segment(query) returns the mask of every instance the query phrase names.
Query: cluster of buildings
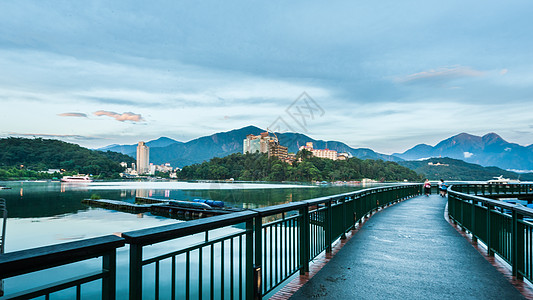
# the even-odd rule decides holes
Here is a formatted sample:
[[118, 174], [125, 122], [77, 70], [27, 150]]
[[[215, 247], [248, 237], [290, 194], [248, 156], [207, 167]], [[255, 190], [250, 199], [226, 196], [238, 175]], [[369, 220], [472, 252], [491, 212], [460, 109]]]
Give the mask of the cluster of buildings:
[[132, 163], [131, 167], [128, 167], [127, 163], [123, 162], [122, 161], [121, 166], [127, 168], [121, 175], [122, 177], [131, 178], [137, 177], [143, 175], [155, 175], [156, 172], [169, 173], [170, 178], [177, 178], [176, 171], [180, 169], [173, 169], [169, 163], [159, 165], [155, 165], [149, 162], [149, 148], [144, 141], [140, 141], [137, 146], [136, 159], [137, 163]]
[[[288, 147], [280, 145], [277, 136], [270, 136], [268, 132], [264, 132], [258, 135], [249, 134], [243, 142], [243, 154], [250, 153], [267, 153], [269, 157], [277, 157], [281, 160], [291, 163], [296, 159], [294, 153], [288, 153]], [[306, 150], [311, 152], [314, 157], [324, 158], [334, 160], [345, 160], [351, 156], [347, 153], [339, 153], [335, 150], [323, 149], [313, 149], [313, 142], [307, 142], [305, 146], [301, 146], [299, 150]]]
[[[247, 135], [243, 142], [243, 154], [260, 152], [268, 154], [268, 157], [277, 157], [281, 160], [291, 164], [297, 159], [294, 153], [288, 153], [288, 147], [281, 145], [276, 135], [272, 136], [267, 132], [264, 132], [259, 135], [255, 135], [251, 134]], [[155, 175], [156, 172], [170, 173], [170, 178], [177, 178], [176, 171], [179, 171], [179, 168], [173, 169], [169, 163], [159, 165], [155, 165], [149, 162], [149, 158], [150, 148], [142, 141], [137, 144], [136, 158], [136, 162], [129, 166], [124, 162], [120, 163], [126, 170], [121, 175], [122, 177], [133, 178], [144, 175]], [[328, 149], [314, 149], [312, 142], [307, 142], [305, 146], [301, 146], [299, 150], [306, 150], [316, 157], [334, 160], [345, 160], [351, 156], [347, 153], [338, 153], [337, 151]]]

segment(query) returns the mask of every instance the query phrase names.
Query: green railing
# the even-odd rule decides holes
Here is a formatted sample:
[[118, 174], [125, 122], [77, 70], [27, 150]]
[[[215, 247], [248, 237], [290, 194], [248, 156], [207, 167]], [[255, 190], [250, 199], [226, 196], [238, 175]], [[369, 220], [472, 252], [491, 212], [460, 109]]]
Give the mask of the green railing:
[[[310, 262], [323, 251], [330, 251], [333, 244], [338, 238], [345, 238], [345, 233], [354, 228], [355, 223], [380, 207], [420, 194], [420, 185], [400, 185], [398, 186], [373, 188], [350, 193], [279, 205], [160, 227], [124, 233], [122, 235], [130, 246], [130, 299], [159, 298], [172, 298], [201, 299], [206, 298], [259, 299], [272, 292], [294, 274], [308, 272]], [[173, 251], [160, 251], [158, 245], [168, 243], [166, 247]]]
[[153, 228], [123, 233], [122, 237], [110, 236], [9, 253], [0, 256], [0, 279], [8, 278], [99, 257], [102, 261], [100, 270], [78, 277], [51, 283], [46, 286], [31, 288], [19, 293], [6, 295], [0, 299], [28, 299], [44, 295], [46, 299], [56, 291], [75, 288], [75, 298], [80, 300], [82, 283], [102, 280], [101, 299], [114, 299], [116, 292], [116, 249], [129, 243], [129, 299], [260, 299], [271, 294], [295, 274], [308, 272], [311, 261], [325, 251], [330, 252], [336, 240], [345, 238], [348, 231], [379, 208], [421, 194], [421, 184], [371, 188], [355, 192], [245, 211]]
[[[479, 240], [486, 244], [489, 255], [497, 254], [511, 265], [513, 275], [520, 279], [524, 277], [532, 282], [533, 276], [533, 210], [524, 206], [491, 199], [485, 197], [526, 197], [532, 195], [533, 185], [529, 184], [496, 185], [492, 184], [478, 184], [466, 185], [452, 185], [449, 190], [448, 203], [448, 213], [451, 220], [460, 225], [462, 229], [471, 233], [474, 240]], [[483, 197], [477, 195], [485, 195]]]
[[82, 291], [82, 285], [101, 280], [101, 298], [105, 300], [115, 299], [116, 289], [116, 249], [124, 245], [124, 240], [116, 236], [110, 235], [101, 237], [43, 247], [14, 252], [10, 252], [0, 255], [0, 279], [13, 278], [40, 271], [85, 261], [95, 258], [101, 258], [101, 268], [90, 273], [83, 272], [79, 275], [57, 281], [59, 270], [46, 276], [51, 281], [44, 285], [34, 286], [31, 280], [24, 281], [25, 290], [0, 297], [0, 299], [30, 299], [43, 296], [47, 299], [56, 292], [74, 289], [68, 298], [73, 299], [81, 299]]

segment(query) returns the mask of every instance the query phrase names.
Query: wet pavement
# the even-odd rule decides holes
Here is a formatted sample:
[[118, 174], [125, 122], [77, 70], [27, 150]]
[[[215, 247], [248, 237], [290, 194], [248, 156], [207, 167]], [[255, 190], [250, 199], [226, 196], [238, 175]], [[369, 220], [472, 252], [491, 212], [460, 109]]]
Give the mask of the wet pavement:
[[291, 299], [462, 299], [525, 299], [511, 283], [498, 271], [463, 237], [444, 219], [446, 199], [435, 195], [429, 197], [421, 196], [405, 201], [374, 214], [364, 225], [324, 267], [308, 282], [293, 295]]

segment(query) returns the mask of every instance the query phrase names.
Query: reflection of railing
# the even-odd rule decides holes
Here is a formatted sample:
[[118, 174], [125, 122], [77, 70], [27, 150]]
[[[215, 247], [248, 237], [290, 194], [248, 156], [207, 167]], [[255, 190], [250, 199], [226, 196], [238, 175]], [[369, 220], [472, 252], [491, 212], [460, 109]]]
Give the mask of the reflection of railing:
[[[0, 213], [2, 217], [2, 227], [0, 239], [0, 255], [4, 253], [5, 249], [5, 245], [7, 217], [7, 209], [5, 199], [1, 198], [0, 199]], [[3, 281], [4, 280], [0, 279], [0, 296], [3, 296], [4, 292], [3, 285]]]
[[[124, 246], [123, 239], [112, 235], [102, 237], [26, 250], [14, 252], [10, 252], [0, 255], [0, 279], [10, 278], [56, 267], [100, 257], [102, 258], [102, 264], [101, 269], [88, 274], [83, 275], [57, 282], [53, 282], [48, 284], [32, 288], [16, 293], [7, 295], [5, 299], [29, 299], [41, 296], [45, 296], [48, 300], [51, 293], [71, 288], [75, 288], [75, 292], [76, 296], [71, 298], [80, 299], [82, 284], [91, 282], [101, 280], [101, 291], [102, 299], [115, 299], [116, 283], [116, 248]], [[54, 278], [58, 274], [52, 274], [49, 278]]]
[[311, 261], [324, 251], [330, 252], [335, 241], [346, 237], [346, 233], [380, 207], [420, 194], [421, 185], [399, 185], [395, 186], [372, 188], [350, 193], [279, 205], [153, 228], [123, 233], [122, 238], [110, 236], [9, 253], [0, 256], [0, 279], [12, 277], [98, 257], [102, 258], [102, 266], [94, 273], [28, 290], [15, 295], [8, 295], [6, 299], [20, 298], [24, 299], [50, 294], [56, 291], [76, 287], [76, 296], [79, 300], [81, 284], [102, 279], [102, 299], [114, 299], [116, 292], [116, 248], [129, 244], [129, 299], [222, 298], [257, 299], [269, 294], [295, 274], [308, 272]]
[[480, 240], [487, 245], [489, 255], [497, 254], [512, 266], [512, 274], [518, 278], [526, 277], [529, 281], [533, 280], [533, 210], [524, 206], [486, 198], [476, 195], [483, 195], [487, 197], [506, 196], [520, 197], [532, 195], [533, 185], [529, 184], [506, 184], [502, 185], [486, 184], [465, 185], [452, 185], [449, 190], [448, 205], [448, 214], [453, 221], [461, 226], [462, 230], [468, 230], [472, 235], [474, 240]]
[[3, 254], [5, 250], [5, 238], [6, 234], [7, 214], [7, 209], [5, 199], [0, 198], [0, 214], [2, 218], [2, 229], [0, 239], [0, 254]]
[[[333, 243], [339, 238], [345, 238], [345, 233], [354, 228], [355, 224], [378, 208], [409, 197], [420, 194], [420, 185], [402, 185], [398, 186], [373, 188], [345, 194], [279, 205], [161, 227], [123, 233], [122, 235], [130, 246], [130, 299], [157, 298], [214, 298], [261, 298], [274, 290], [297, 272], [304, 273], [309, 271], [309, 263], [323, 251], [330, 252]], [[169, 241], [179, 249], [157, 255], [147, 255], [152, 249], [146, 246]], [[197, 238], [196, 244], [186, 247], [179, 247], [184, 239], [193, 237], [195, 234]]]

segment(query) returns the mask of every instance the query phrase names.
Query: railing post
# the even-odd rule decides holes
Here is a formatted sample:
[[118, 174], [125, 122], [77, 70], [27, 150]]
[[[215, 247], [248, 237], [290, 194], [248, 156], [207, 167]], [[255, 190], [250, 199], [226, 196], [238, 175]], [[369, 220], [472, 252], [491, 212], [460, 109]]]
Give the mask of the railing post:
[[106, 272], [102, 281], [102, 300], [114, 300], [116, 297], [116, 248], [103, 255], [102, 263], [102, 267]]
[[142, 300], [142, 246], [137, 244], [132, 243], [130, 246], [130, 261], [129, 284], [129, 300]]
[[326, 226], [325, 231], [326, 253], [331, 253], [332, 251], [332, 204], [332, 200], [331, 199], [326, 202], [326, 218], [325, 222]]
[[309, 220], [309, 216], [308, 207], [307, 204], [304, 208], [300, 208], [299, 213], [301, 217], [300, 228], [299, 227], [300, 233], [299, 249], [300, 253], [300, 267], [301, 265], [300, 274], [305, 275], [309, 270], [309, 259], [310, 247], [309, 226], [310, 228]]
[[476, 212], [475, 214], [476, 208], [476, 201], [474, 200], [472, 200], [471, 217], [471, 227], [470, 231], [472, 235], [472, 239], [474, 243], [478, 241], [477, 240], [476, 233], [477, 235], [476, 228]]
[[254, 223], [253, 219], [251, 219], [246, 221], [246, 241], [245, 245], [246, 249], [246, 258], [245, 262], [246, 276], [246, 286], [245, 291], [246, 299], [254, 299], [254, 266], [254, 242], [253, 238], [254, 232], [253, 227]]
[[490, 256], [494, 256], [494, 253], [492, 249], [492, 242], [493, 244], [492, 237], [492, 230], [491, 213], [493, 206], [488, 203], [486, 203], [487, 207], [487, 221], [486, 219], [487, 227], [487, 241], [488, 255]]
[[342, 200], [342, 209], [343, 221], [342, 219], [343, 225], [343, 232], [341, 236], [341, 239], [346, 239], [346, 231], [348, 227], [347, 222], [348, 224], [347, 219], [346, 214], [347, 216], [346, 207], [346, 198], [348, 197], [344, 197]]
[[520, 224], [519, 221], [523, 219], [522, 215], [518, 214], [516, 210], [513, 209], [512, 214], [512, 260], [511, 258], [512, 264], [512, 275], [519, 279], [523, 278], [522, 274], [519, 272], [519, 268], [523, 266], [524, 250], [523, 252], [524, 246], [524, 234], [519, 229]]
[[262, 277], [261, 279], [262, 271], [262, 255], [263, 257], [262, 248], [262, 218], [260, 214], [254, 218], [254, 229], [255, 233], [254, 238], [255, 249], [254, 254], [255, 252], [254, 267], [254, 279], [253, 283], [254, 289], [254, 299], [258, 300], [262, 299]]

